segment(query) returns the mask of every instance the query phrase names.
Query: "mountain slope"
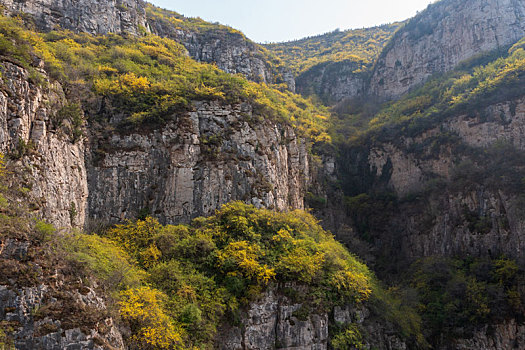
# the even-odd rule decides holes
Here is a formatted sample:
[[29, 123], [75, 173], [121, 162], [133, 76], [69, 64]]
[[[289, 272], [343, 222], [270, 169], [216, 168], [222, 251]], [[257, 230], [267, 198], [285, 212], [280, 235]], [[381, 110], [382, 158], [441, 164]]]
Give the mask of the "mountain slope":
[[[5, 154], [7, 169], [0, 172], [0, 346], [24, 348], [100, 347], [171, 349], [342, 349], [357, 348], [400, 349], [453, 348], [494, 350], [523, 347], [525, 289], [523, 192], [525, 129], [525, 62], [521, 2], [502, 0], [442, 1], [432, 6], [393, 34], [396, 25], [331, 34], [265, 49], [232, 28], [185, 17], [141, 2], [3, 1], [9, 15], [23, 8], [33, 13], [16, 18], [0, 16], [0, 151]], [[393, 67], [414, 77], [403, 88], [385, 65], [399, 53], [412, 58]], [[389, 288], [384, 288], [371, 271], [332, 237], [327, 228], [375, 270]], [[291, 92], [290, 70], [299, 74], [298, 89], [310, 99]], [[380, 85], [384, 90], [377, 99], [367, 95]], [[323, 226], [301, 209], [311, 207]], [[469, 13], [481, 26], [470, 28]], [[315, 101], [338, 104], [331, 110]], [[105, 17], [89, 17], [107, 10]], [[437, 62], [441, 70], [429, 74]], [[294, 51], [302, 55], [294, 62]]]
[[268, 44], [264, 46], [283, 60], [286, 65], [291, 68], [296, 75], [300, 75], [314, 66], [326, 62], [336, 62], [346, 60], [351, 60], [362, 61], [365, 63], [373, 62], [380, 52], [382, 48], [389, 40], [393, 34], [401, 25], [399, 22], [394, 24], [386, 25], [370, 28], [340, 31], [340, 30], [320, 35], [283, 43]]
[[370, 84], [370, 93], [384, 98], [397, 98], [423, 82], [432, 75], [449, 71], [461, 62], [482, 53], [499, 49], [505, 50], [525, 35], [525, 5], [522, 1], [508, 0], [493, 2], [478, 0], [465, 1], [443, 0], [433, 4], [408, 22], [402, 29], [398, 31], [378, 59]]
[[297, 92], [307, 96], [316, 95], [326, 104], [332, 104], [349, 97], [362, 95], [371, 69], [375, 61], [382, 49], [401, 25], [400, 22], [376, 27], [356, 30], [338, 31], [290, 42], [265, 45], [269, 50], [283, 61], [286, 66], [291, 68], [295, 75]]

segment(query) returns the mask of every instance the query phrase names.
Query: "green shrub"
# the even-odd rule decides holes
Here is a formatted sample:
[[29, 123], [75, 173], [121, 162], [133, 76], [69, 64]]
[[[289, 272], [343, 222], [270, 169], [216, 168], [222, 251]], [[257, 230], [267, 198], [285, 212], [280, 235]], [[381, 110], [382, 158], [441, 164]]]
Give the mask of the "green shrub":
[[431, 257], [419, 260], [411, 267], [409, 282], [417, 291], [419, 298], [419, 307], [428, 338], [433, 344], [444, 335], [451, 339], [472, 332], [477, 326], [492, 322], [498, 322], [509, 317], [517, 317], [521, 310], [525, 296], [515, 287], [523, 281], [523, 275], [514, 261], [503, 258], [498, 259], [478, 258], [455, 259], [438, 257]]
[[116, 291], [139, 286], [145, 277], [145, 273], [135, 266], [133, 262], [127, 254], [119, 247], [114, 243], [105, 238], [94, 235], [78, 234], [73, 234], [62, 238], [61, 242], [70, 259], [82, 265], [102, 283], [104, 287], [112, 291]]
[[356, 350], [366, 349], [366, 348], [363, 342], [363, 337], [361, 333], [358, 325], [354, 324], [350, 324], [337, 334], [335, 334], [331, 340], [331, 344], [334, 350], [339, 350], [358, 349]]
[[54, 226], [45, 222], [40, 220], [36, 220], [35, 225], [35, 229], [34, 231], [37, 239], [42, 242], [47, 242], [53, 238], [56, 232], [56, 230]]

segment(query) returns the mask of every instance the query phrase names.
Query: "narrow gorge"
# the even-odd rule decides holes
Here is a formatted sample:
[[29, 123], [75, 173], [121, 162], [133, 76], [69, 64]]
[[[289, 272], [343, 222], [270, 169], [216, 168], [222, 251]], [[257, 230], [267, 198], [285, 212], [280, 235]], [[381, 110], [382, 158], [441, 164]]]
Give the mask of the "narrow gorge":
[[496, 350], [525, 348], [525, 27], [525, 3], [520, 0], [439, 0], [409, 20], [377, 27], [333, 32], [285, 43], [259, 45], [234, 28], [178, 14], [140, 0], [25, 0], [0, 0], [0, 40], [0, 349], [219, 349], [223, 350], [440, 349], [477, 349]]

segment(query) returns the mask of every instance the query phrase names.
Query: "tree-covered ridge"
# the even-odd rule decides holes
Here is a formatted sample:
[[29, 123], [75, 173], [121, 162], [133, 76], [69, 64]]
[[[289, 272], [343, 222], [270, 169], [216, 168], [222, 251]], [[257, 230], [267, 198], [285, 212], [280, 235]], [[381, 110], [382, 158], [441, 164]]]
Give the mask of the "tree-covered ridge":
[[341, 31], [337, 30], [332, 32], [321, 35], [283, 43], [278, 43], [265, 45], [271, 52], [283, 60], [287, 67], [291, 68], [296, 75], [300, 74], [312, 67], [321, 63], [328, 62], [337, 62], [345, 60], [349, 60], [360, 63], [365, 67], [372, 63], [395, 32], [401, 26], [401, 22], [371, 28]]
[[380, 135], [397, 138], [401, 132], [405, 135], [411, 135], [430, 126], [435, 125], [448, 116], [461, 114], [469, 110], [476, 110], [481, 107], [511, 99], [523, 95], [525, 83], [525, 37], [507, 50], [487, 53], [473, 58], [462, 63], [454, 70], [448, 73], [430, 78], [425, 84], [399, 99], [381, 105], [374, 101], [347, 101], [336, 108], [339, 118], [333, 118], [333, 136], [339, 140], [353, 140], [361, 143], [363, 136]]
[[149, 19], [160, 20], [170, 22], [173, 26], [174, 29], [178, 29], [189, 30], [193, 32], [214, 31], [222, 31], [241, 36], [246, 40], [248, 40], [242, 32], [229, 26], [218, 23], [219, 22], [214, 23], [208, 22], [198, 17], [187, 17], [174, 11], [161, 8], [149, 3], [146, 3], [146, 12]]
[[284, 89], [279, 90], [267, 85], [251, 82], [239, 75], [228, 74], [209, 64], [196, 62], [184, 54], [184, 48], [173, 40], [146, 33], [143, 37], [128, 37], [115, 35], [95, 36], [87, 34], [76, 34], [67, 30], [38, 33], [25, 29], [19, 20], [0, 16], [0, 54], [11, 58], [31, 71], [34, 83], [45, 84], [43, 75], [34, 68], [40, 57], [45, 63], [45, 70], [52, 78], [61, 82], [71, 93], [68, 99], [81, 104], [89, 118], [100, 118], [100, 111], [92, 106], [103, 97], [105, 102], [105, 115], [121, 115], [124, 123], [130, 126], [143, 124], [163, 124], [177, 113], [182, 113], [191, 109], [193, 100], [215, 100], [230, 104], [242, 102], [253, 103], [256, 115], [295, 125], [301, 133], [315, 141], [330, 141], [326, 131], [328, 123], [328, 113], [326, 109]]
[[[151, 28], [154, 33], [161, 32], [161, 36], [165, 36], [180, 41], [190, 40], [190, 45], [201, 43], [211, 43], [234, 47], [247, 47], [250, 59], [257, 59], [264, 65], [270, 76], [271, 83], [286, 86], [285, 80], [283, 74], [287, 72], [288, 68], [281, 59], [263, 46], [252, 41], [248, 38], [240, 31], [229, 26], [223, 25], [219, 23], [211, 23], [198, 18], [185, 17], [173, 11], [160, 8], [150, 4], [146, 4], [146, 11]], [[252, 75], [248, 79], [258, 82], [266, 81], [264, 77]]]

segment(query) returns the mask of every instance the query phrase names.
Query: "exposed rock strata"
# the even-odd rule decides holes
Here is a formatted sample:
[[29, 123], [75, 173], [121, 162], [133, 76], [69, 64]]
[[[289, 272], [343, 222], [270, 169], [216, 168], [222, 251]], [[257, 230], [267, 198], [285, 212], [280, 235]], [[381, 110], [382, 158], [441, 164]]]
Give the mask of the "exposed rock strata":
[[45, 31], [51, 30], [58, 26], [78, 32], [84, 32], [92, 34], [127, 33], [138, 35], [141, 27], [147, 28], [146, 14], [143, 0], [106, 0], [102, 1], [82, 0], [41, 0], [35, 1], [3, 0], [2, 5], [12, 14], [23, 13], [30, 15], [38, 28]]
[[365, 83], [368, 75], [362, 71], [362, 64], [347, 60], [339, 62], [328, 62], [317, 65], [307, 70], [296, 78], [296, 86], [297, 92], [306, 95], [315, 95], [319, 96], [325, 101], [329, 103], [338, 102], [346, 98], [360, 96], [363, 94]]
[[[370, 348], [381, 350], [402, 350], [407, 349], [407, 345], [396, 336], [392, 326], [382, 321], [375, 320], [368, 309], [363, 306], [336, 307], [333, 311], [333, 315], [311, 311], [304, 317], [302, 310], [305, 304], [293, 301], [277, 289], [270, 288], [258, 301], [252, 302], [246, 311], [242, 313], [241, 318], [242, 328], [231, 326], [224, 329], [218, 339], [219, 349], [224, 350], [324, 350], [329, 349], [329, 326], [336, 324], [341, 325], [356, 324], [367, 334], [364, 343]], [[306, 292], [305, 288], [293, 285], [292, 288]]]
[[378, 60], [370, 85], [370, 93], [385, 98], [397, 98], [434, 74], [450, 71], [459, 63], [482, 53], [503, 48], [516, 42], [525, 35], [525, 5], [524, 1], [510, 0], [489, 1], [483, 0], [444, 0], [428, 6], [429, 8], [410, 20], [406, 26], [397, 32]]
[[90, 349], [94, 350], [111, 349], [124, 349], [124, 343], [120, 332], [107, 312], [107, 305], [94, 289], [84, 285], [81, 280], [77, 280], [76, 287], [59, 272], [60, 267], [56, 266], [55, 275], [50, 276], [48, 267], [44, 269], [37, 263], [32, 263], [35, 248], [31, 242], [4, 237], [0, 242], [0, 261], [3, 273], [12, 274], [11, 268], [18, 269], [14, 273], [18, 274], [16, 280], [5, 275], [0, 277], [0, 321], [10, 337], [15, 348], [21, 350]]
[[[474, 168], [488, 164], [476, 164], [476, 154], [483, 155], [487, 148], [510, 145], [521, 151], [525, 150], [523, 131], [525, 127], [525, 98], [486, 107], [469, 115], [463, 115], [447, 119], [434, 128], [422, 131], [412, 137], [402, 137], [395, 141], [382, 142], [378, 141], [360, 155], [362, 172], [358, 177], [369, 179], [362, 184], [367, 187], [392, 189], [400, 201], [381, 233], [377, 232], [376, 239], [381, 241], [382, 254], [392, 254], [410, 259], [434, 255], [451, 256], [469, 254], [480, 256], [490, 255], [495, 257], [501, 254], [523, 261], [525, 217], [521, 208], [519, 193], [505, 185], [505, 179], [501, 179], [501, 183], [486, 187], [481, 184], [490, 173], [478, 178]], [[473, 174], [468, 186], [457, 188], [454, 177], [460, 164]], [[450, 182], [448, 187], [442, 182]]]
[[41, 216], [59, 227], [82, 226], [85, 220], [88, 194], [87, 179], [84, 157], [85, 148], [82, 142], [73, 143], [68, 136], [52, 127], [52, 119], [57, 109], [65, 102], [64, 93], [58, 83], [50, 83], [47, 88], [31, 82], [28, 71], [11, 63], [3, 62], [2, 74], [6, 82], [0, 94], [0, 151], [19, 163], [19, 168], [24, 170], [24, 176], [18, 179], [23, 181], [22, 186], [26, 188], [40, 206], [38, 210]]
[[241, 200], [259, 206], [280, 210], [304, 208], [303, 200], [309, 177], [308, 156], [305, 143], [296, 136], [292, 127], [262, 119], [253, 113], [250, 105], [246, 104], [232, 106], [213, 103], [196, 103], [194, 112], [182, 115], [164, 127], [149, 133], [115, 134], [94, 152], [102, 155], [99, 160], [95, 160], [89, 172], [90, 195], [89, 200], [89, 213], [94, 219], [116, 221], [134, 217], [144, 208], [164, 222], [186, 222], [197, 216], [211, 214], [223, 204], [233, 200]]
[[461, 339], [457, 341], [455, 345], [457, 350], [468, 350], [472, 349], [487, 350], [510, 349], [519, 349], [525, 342], [525, 325], [519, 324], [514, 320], [509, 321], [501, 324], [486, 326], [474, 334], [472, 338], [468, 339]]

